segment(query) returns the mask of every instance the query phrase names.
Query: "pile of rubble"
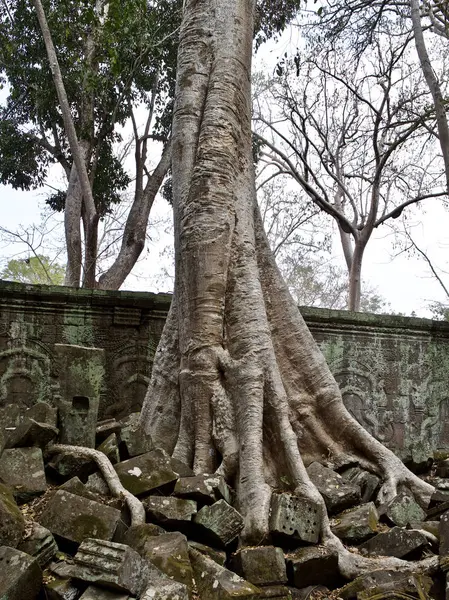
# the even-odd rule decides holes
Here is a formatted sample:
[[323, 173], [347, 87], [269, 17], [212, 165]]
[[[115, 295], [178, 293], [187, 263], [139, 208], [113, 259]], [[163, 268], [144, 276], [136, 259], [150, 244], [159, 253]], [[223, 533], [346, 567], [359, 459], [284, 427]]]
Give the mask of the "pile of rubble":
[[270, 518], [271, 546], [238, 548], [238, 537], [243, 525], [242, 517], [233, 506], [233, 493], [221, 476], [195, 476], [191, 469], [153, 446], [149, 437], [140, 430], [137, 413], [120, 422], [112, 420], [96, 423], [96, 446], [110, 459], [123, 486], [143, 502], [147, 523], [131, 526], [129, 512], [123, 498], [113, 498], [93, 459], [47, 452], [50, 444], [59, 438], [56, 409], [39, 402], [23, 415], [14, 417], [0, 433], [0, 599], [5, 600], [194, 600], [230, 600], [332, 598], [367, 600], [386, 598], [445, 598], [445, 571], [449, 569], [449, 495], [438, 489], [425, 513], [405, 488], [388, 506], [375, 507], [379, 478], [355, 465], [340, 466], [337, 472], [317, 462], [308, 467], [309, 475], [323, 496], [331, 519], [333, 532], [354, 551], [367, 556], [392, 556], [415, 561], [439, 553], [440, 569], [433, 577], [390, 571], [374, 571], [349, 583], [340, 576], [337, 554], [319, 545], [320, 506], [285, 493], [273, 494]]

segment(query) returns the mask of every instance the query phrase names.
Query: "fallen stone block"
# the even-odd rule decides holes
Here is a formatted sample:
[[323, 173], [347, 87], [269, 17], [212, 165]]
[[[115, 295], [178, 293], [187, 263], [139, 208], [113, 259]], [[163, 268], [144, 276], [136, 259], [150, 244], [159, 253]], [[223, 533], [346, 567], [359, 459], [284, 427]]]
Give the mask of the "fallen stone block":
[[59, 489], [51, 499], [38, 521], [42, 526], [47, 527], [52, 533], [72, 542], [80, 543], [87, 538], [94, 537], [103, 540], [111, 540], [119, 522], [121, 514], [119, 510], [111, 507]]
[[293, 595], [291, 590], [286, 586], [277, 585], [275, 586], [267, 586], [261, 587], [259, 593], [258, 600], [268, 600], [266, 599], [275, 600], [295, 600], [299, 597], [298, 594]]
[[143, 548], [147, 538], [158, 536], [167, 533], [164, 529], [154, 524], [148, 523], [130, 526], [126, 532], [120, 540], [114, 540], [128, 545], [136, 550], [140, 554]]
[[120, 431], [119, 446], [121, 456], [126, 459], [135, 457], [150, 452], [155, 448], [150, 435], [145, 433], [144, 429], [140, 424], [140, 413], [131, 413], [128, 417], [120, 421]]
[[89, 586], [85, 592], [82, 595], [79, 600], [131, 600], [130, 594], [113, 591], [109, 590], [96, 586]]
[[287, 581], [286, 565], [283, 549], [272, 546], [257, 547], [245, 548], [239, 551], [232, 557], [231, 568], [248, 581], [257, 586], [262, 586], [286, 583]]
[[73, 577], [102, 586], [139, 596], [147, 585], [149, 573], [146, 563], [136, 551], [124, 545], [97, 539], [86, 539], [81, 544], [75, 556], [73, 565], [69, 565], [68, 571]]
[[23, 516], [18, 507], [14, 499], [11, 489], [7, 486], [0, 483], [0, 545], [3, 546], [17, 547], [17, 546], [22, 538], [25, 528], [25, 522]]
[[169, 455], [161, 449], [157, 449], [147, 453], [119, 463], [114, 467], [118, 475], [123, 486], [129, 491], [137, 496], [147, 493], [168, 483], [175, 482], [178, 478], [178, 474], [173, 470]]
[[0, 425], [0, 457], [6, 445], [6, 434], [3, 428], [3, 425]]
[[[59, 486], [59, 490], [63, 490], [82, 497], [95, 501], [99, 501], [99, 496], [88, 489], [85, 484], [83, 484], [79, 477], [75, 476]], [[108, 485], [105, 483], [106, 487]]]
[[205, 506], [195, 515], [194, 520], [195, 525], [199, 526], [202, 533], [211, 541], [212, 545], [216, 545], [219, 547], [225, 547], [236, 538], [244, 526], [243, 519], [239, 512], [237, 511], [224, 500], [221, 500], [210, 506]]
[[258, 600], [260, 591], [257, 587], [238, 576], [238, 575], [219, 565], [214, 561], [191, 547], [189, 552], [195, 580], [200, 598], [206, 600], [231, 600], [235, 598], [247, 600]]
[[209, 505], [221, 499], [226, 500], [230, 505], [232, 500], [231, 495], [231, 491], [229, 487], [222, 476], [216, 475], [200, 475], [193, 477], [181, 477], [175, 485], [174, 494], [181, 498], [188, 498], [194, 500], [202, 505], [206, 504]]
[[321, 505], [305, 498], [301, 498], [285, 493], [272, 495], [270, 518], [269, 526], [271, 532], [282, 537], [287, 536], [291, 539], [298, 540], [310, 543], [318, 543], [321, 527], [322, 509]]
[[334, 587], [338, 581], [340, 576], [338, 566], [338, 554], [322, 546], [301, 548], [287, 558], [287, 571], [290, 582], [296, 587], [301, 588], [319, 584], [329, 587]]
[[441, 515], [439, 523], [439, 533], [440, 545], [439, 552], [441, 556], [449, 555], [449, 510]]
[[192, 518], [197, 514], [197, 506], [196, 502], [192, 500], [187, 500], [173, 497], [149, 496], [142, 501], [149, 521], [157, 523], [167, 528], [182, 531], [192, 522]]
[[369, 600], [395, 598], [394, 593], [402, 594], [397, 598], [418, 597], [417, 593], [420, 588], [429, 597], [428, 593], [432, 586], [432, 581], [429, 577], [413, 574], [405, 574], [397, 571], [385, 570], [379, 570], [358, 577], [353, 581], [338, 590], [337, 595], [344, 600]]
[[16, 549], [4, 546], [0, 546], [0, 598], [7, 600], [36, 600], [37, 596], [42, 584], [42, 572], [36, 560], [30, 556]]
[[411, 553], [428, 545], [428, 541], [426, 537], [418, 531], [404, 529], [399, 527], [395, 527], [386, 532], [378, 534], [359, 546], [359, 549], [362, 554], [371, 555], [393, 556], [399, 558], [407, 558]]
[[359, 487], [361, 492], [361, 502], [364, 504], [369, 502], [374, 499], [376, 493], [380, 487], [381, 481], [379, 477], [359, 467], [352, 467], [342, 472], [341, 471], [341, 476], [350, 483]]
[[368, 503], [351, 509], [337, 515], [331, 522], [331, 529], [334, 534], [348, 544], [359, 544], [374, 536], [377, 532], [379, 517], [375, 506], [373, 502]]
[[58, 550], [56, 542], [51, 532], [44, 527], [34, 522], [31, 526], [31, 530], [25, 539], [19, 544], [18, 549], [26, 553], [36, 559], [40, 567], [42, 568], [52, 560]]
[[110, 494], [110, 490], [108, 485], [100, 473], [97, 472], [90, 475], [89, 476], [85, 485], [86, 490], [90, 492], [98, 495], [109, 496]]
[[56, 480], [66, 480], [70, 478], [77, 477], [84, 480], [91, 474], [97, 470], [97, 466], [94, 460], [87, 457], [76, 456], [70, 453], [60, 453], [53, 455], [52, 459], [47, 464], [47, 469]]
[[58, 414], [58, 410], [56, 407], [52, 406], [46, 402], [38, 402], [28, 409], [23, 416], [23, 419], [32, 419], [40, 423], [44, 423], [53, 427], [57, 428]]
[[44, 582], [43, 588], [45, 600], [78, 600], [81, 596], [84, 586], [81, 587], [73, 578], [56, 578], [56, 580], [53, 575]]
[[108, 458], [112, 464], [119, 463], [120, 459], [117, 436], [114, 432], [98, 446], [97, 450], [103, 452]]
[[360, 503], [361, 495], [359, 486], [346, 481], [342, 476], [317, 462], [313, 462], [307, 469], [308, 475], [321, 494], [325, 502], [328, 512], [335, 514]]
[[193, 548], [204, 554], [219, 564], [223, 567], [227, 559], [227, 556], [225, 551], [208, 546], [192, 540], [188, 540], [188, 545]]
[[97, 421], [96, 430], [96, 443], [97, 445], [101, 444], [104, 440], [114, 433], [117, 435], [120, 433], [122, 425], [116, 419], [110, 418], [112, 419], [106, 419], [101, 421]]
[[9, 428], [18, 426], [20, 422], [22, 416], [22, 412], [20, 407], [16, 404], [7, 404], [0, 407], [0, 422], [3, 429], [4, 427], [4, 431]]
[[189, 592], [186, 586], [177, 582], [166, 580], [162, 580], [154, 582], [152, 580], [140, 598], [140, 600], [190, 600]]
[[47, 487], [42, 452], [40, 448], [15, 448], [13, 449], [5, 449], [0, 458], [0, 479], [4, 481], [12, 490], [15, 497], [20, 501], [26, 501], [46, 491]]
[[403, 527], [414, 521], [421, 521], [425, 519], [426, 515], [425, 511], [418, 505], [410, 491], [404, 490], [398, 494], [388, 505], [384, 510], [383, 514], [396, 526]]
[[31, 447], [35, 446], [43, 449], [53, 440], [58, 436], [59, 430], [54, 426], [44, 423], [40, 423], [34, 420], [35, 419], [26, 418], [21, 424], [8, 434], [5, 448]]

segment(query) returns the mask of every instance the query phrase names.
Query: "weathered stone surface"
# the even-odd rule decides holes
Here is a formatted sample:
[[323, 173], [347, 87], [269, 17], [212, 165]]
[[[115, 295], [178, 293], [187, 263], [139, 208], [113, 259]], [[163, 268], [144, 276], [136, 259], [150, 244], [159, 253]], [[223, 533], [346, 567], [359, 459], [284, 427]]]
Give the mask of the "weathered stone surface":
[[52, 406], [46, 402], [38, 402], [27, 410], [23, 416], [24, 419], [32, 419], [40, 423], [44, 423], [53, 427], [57, 428], [58, 413], [58, 409]]
[[115, 419], [106, 419], [101, 421], [97, 421], [96, 430], [96, 443], [100, 444], [113, 433], [118, 434], [120, 433], [122, 425]]
[[120, 451], [122, 456], [127, 459], [135, 457], [150, 452], [155, 448], [150, 435], [145, 433], [144, 429], [140, 424], [140, 413], [136, 412], [131, 414], [120, 422], [121, 427], [120, 436]]
[[54, 556], [58, 550], [58, 548], [54, 538], [50, 531], [37, 523], [32, 523], [31, 530], [25, 539], [19, 544], [18, 549], [28, 554], [36, 559], [42, 569]]
[[149, 521], [158, 523], [165, 527], [178, 529], [182, 530], [187, 524], [191, 523], [192, 519], [197, 514], [197, 503], [192, 500], [187, 500], [173, 497], [149, 496], [142, 501]]
[[299, 549], [287, 558], [287, 571], [289, 579], [295, 587], [302, 588], [318, 584], [329, 586], [333, 586], [338, 579], [339, 575], [338, 564], [338, 555], [329, 549], [322, 546], [314, 546]]
[[15, 496], [20, 499], [26, 500], [33, 496], [44, 492], [47, 487], [41, 448], [15, 448], [13, 449], [5, 449], [0, 458], [0, 477], [7, 485], [11, 487]]
[[0, 546], [4, 545], [5, 546], [17, 547], [22, 537], [25, 527], [25, 521], [15, 501], [10, 488], [5, 485], [0, 483]]
[[151, 581], [140, 598], [140, 600], [189, 600], [189, 592], [186, 586], [177, 582], [166, 580], [155, 581]]
[[2, 425], [0, 425], [0, 457], [6, 445], [6, 435]]
[[137, 496], [151, 491], [168, 483], [175, 482], [178, 478], [178, 474], [172, 468], [170, 458], [166, 452], [160, 449], [156, 449], [150, 452], [122, 462], [115, 465], [115, 469], [124, 487]]
[[194, 578], [196, 583], [200, 598], [210, 600], [230, 600], [234, 598], [249, 600], [258, 600], [260, 591], [257, 587], [241, 578], [236, 574], [219, 565], [213, 560], [196, 550], [191, 548], [189, 552], [194, 574]]
[[[385, 570], [379, 570], [361, 576], [338, 590], [338, 596], [344, 600], [360, 599], [367, 600], [394, 598], [393, 592], [400, 592], [403, 594], [416, 594], [420, 587], [427, 593], [430, 589], [432, 584], [432, 580], [425, 576], [410, 574], [405, 574], [397, 571]], [[411, 598], [416, 597], [411, 595]]]
[[388, 505], [385, 509], [384, 513], [392, 523], [400, 527], [406, 527], [410, 522], [422, 520], [426, 517], [425, 511], [419, 506], [411, 493], [407, 490], [399, 493]]
[[106, 496], [110, 495], [110, 490], [108, 485], [100, 473], [96, 472], [89, 476], [85, 486], [88, 491], [95, 494], [105, 495]]
[[102, 452], [108, 457], [112, 464], [117, 464], [120, 460], [117, 437], [115, 433], [113, 433], [98, 446], [97, 450]]
[[12, 427], [17, 427], [20, 422], [22, 412], [20, 407], [16, 404], [5, 404], [0, 406], [0, 422], [2, 427], [5, 430]]
[[258, 600], [264, 600], [268, 599], [273, 600], [292, 600], [297, 598], [299, 596], [295, 595], [294, 598], [291, 591], [287, 586], [278, 585], [273, 586], [267, 586], [261, 587], [259, 593]]
[[136, 551], [124, 545], [97, 539], [86, 539], [81, 544], [74, 558], [74, 564], [69, 567], [69, 571], [73, 577], [102, 586], [122, 591], [129, 592], [133, 595], [138, 595], [146, 588], [149, 572], [145, 563]]
[[352, 467], [340, 473], [343, 478], [353, 484], [359, 487], [361, 491], [361, 503], [367, 503], [373, 500], [375, 494], [380, 486], [381, 482], [380, 478], [373, 474], [359, 467]]
[[6, 546], [0, 546], [0, 598], [7, 600], [35, 600], [42, 584], [42, 572], [36, 560], [23, 552]]
[[[59, 489], [65, 491], [75, 494], [94, 501], [98, 501], [99, 499], [98, 495], [90, 491], [82, 482], [79, 478], [75, 476], [67, 481], [63, 484], [59, 486]], [[106, 487], [108, 485], [105, 483]]]
[[224, 480], [223, 476], [215, 475], [200, 475], [193, 477], [183, 477], [178, 480], [175, 486], [174, 494], [182, 498], [189, 498], [194, 500], [201, 504], [212, 504], [216, 501], [223, 499], [231, 505], [231, 490]]
[[104, 350], [99, 348], [88, 348], [83, 346], [60, 344], [55, 344], [54, 348], [58, 367], [60, 390], [59, 412], [60, 438], [60, 443], [91, 447], [95, 447], [96, 424], [104, 375]]
[[373, 502], [372, 502], [353, 508], [339, 514], [332, 520], [331, 525], [332, 532], [338, 537], [348, 544], [358, 544], [366, 540], [376, 534], [378, 525], [379, 517], [375, 506]]
[[127, 541], [131, 542], [130, 546], [138, 552], [142, 558], [147, 559], [170, 578], [185, 585], [191, 591], [193, 584], [193, 575], [189, 557], [189, 551], [186, 537], [178, 532], [161, 534], [157, 536], [149, 535], [145, 538], [141, 534], [139, 537], [130, 535], [126, 536]]
[[304, 498], [299, 498], [290, 494], [272, 494], [270, 521], [269, 526], [272, 533], [311, 543], [317, 543], [319, 538], [322, 513], [321, 505]]
[[263, 546], [259, 547], [244, 548], [235, 554], [232, 559], [232, 569], [242, 576], [243, 578], [257, 586], [262, 585], [270, 585], [286, 583], [287, 579], [286, 566], [284, 554], [282, 549], [274, 546]]
[[127, 545], [135, 549], [140, 554], [144, 547], [147, 538], [158, 536], [167, 533], [164, 529], [154, 524], [148, 523], [143, 523], [145, 524], [136, 525], [129, 527], [125, 534], [118, 541]]
[[439, 525], [439, 533], [440, 545], [439, 552], [441, 556], [445, 555], [449, 555], [449, 511], [448, 511], [441, 515]]
[[89, 586], [85, 592], [82, 595], [79, 600], [130, 600], [130, 596], [126, 593], [108, 590], [97, 586]]
[[338, 474], [317, 462], [313, 462], [307, 469], [309, 477], [323, 497], [327, 508], [330, 513], [338, 513], [359, 503], [361, 499], [360, 488], [345, 480]]
[[6, 448], [28, 447], [35, 446], [43, 448], [58, 436], [59, 430], [54, 426], [44, 423], [40, 423], [34, 420], [35, 419], [26, 418], [15, 430], [8, 433], [6, 444]]
[[66, 480], [69, 478], [78, 477], [84, 479], [97, 470], [97, 466], [94, 460], [89, 458], [76, 456], [70, 453], [60, 453], [53, 455], [52, 460], [47, 463], [47, 469], [51, 469], [50, 473], [58, 480]]
[[227, 558], [226, 552], [223, 550], [217, 549], [200, 543], [195, 541], [189, 540], [188, 545], [195, 549], [204, 554], [219, 564], [219, 565], [224, 566]]
[[52, 577], [50, 580], [45, 582], [43, 587], [46, 600], [79, 600], [82, 593], [82, 589], [73, 578], [56, 578]]
[[62, 490], [58, 490], [50, 501], [39, 519], [40, 524], [47, 528], [54, 534], [73, 542], [80, 543], [87, 538], [94, 537], [103, 540], [111, 540], [118, 524], [121, 514], [119, 510]]
[[395, 527], [390, 530], [379, 534], [360, 545], [359, 549], [361, 553], [369, 555], [375, 555], [394, 556], [398, 558], [407, 558], [408, 555], [416, 550], [424, 547], [428, 545], [428, 540], [423, 534], [415, 530], [409, 530], [398, 527]]
[[221, 547], [225, 547], [236, 538], [244, 525], [242, 515], [237, 511], [224, 500], [221, 500], [210, 506], [205, 506], [195, 515], [194, 520], [195, 524], [200, 526], [206, 537], [211, 540], [212, 544]]

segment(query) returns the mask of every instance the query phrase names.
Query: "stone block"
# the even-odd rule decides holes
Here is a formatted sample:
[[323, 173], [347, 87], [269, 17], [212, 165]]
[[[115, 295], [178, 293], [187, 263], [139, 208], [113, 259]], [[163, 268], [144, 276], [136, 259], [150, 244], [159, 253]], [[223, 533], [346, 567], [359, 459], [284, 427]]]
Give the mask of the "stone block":
[[110, 494], [110, 490], [108, 485], [100, 473], [97, 472], [90, 475], [89, 476], [85, 485], [86, 490], [90, 492], [98, 495], [109, 496]]
[[16, 404], [7, 404], [0, 407], [0, 422], [4, 430], [13, 427], [17, 427], [19, 424], [22, 416], [22, 412], [20, 407]]
[[[384, 570], [378, 570], [360, 576], [348, 584], [338, 590], [338, 597], [344, 600], [360, 599], [367, 600], [371, 599], [373, 600], [401, 598], [411, 598], [420, 597], [417, 593], [421, 590], [421, 597], [425, 597], [430, 598], [428, 592], [432, 586], [432, 580], [428, 577], [420, 575], [400, 573], [400, 571]], [[401, 594], [394, 597], [395, 593]]]
[[0, 457], [6, 445], [6, 434], [3, 428], [3, 425], [0, 425]]
[[395, 527], [388, 531], [380, 533], [359, 546], [360, 553], [370, 555], [374, 555], [393, 556], [399, 558], [407, 558], [409, 554], [428, 545], [428, 540], [423, 534], [415, 530], [409, 530], [398, 527]]
[[[287, 586], [277, 585], [275, 586], [267, 586], [261, 587], [259, 593], [258, 600], [295, 600], [299, 598], [298, 594], [292, 595], [292, 592]], [[310, 598], [307, 599], [310, 600]]]
[[136, 551], [125, 545], [97, 539], [86, 539], [81, 544], [75, 556], [73, 565], [69, 565], [69, 572], [72, 576], [87, 582], [139, 596], [146, 587], [149, 573], [145, 562]]
[[307, 469], [308, 475], [321, 494], [325, 502], [328, 512], [335, 514], [360, 503], [361, 498], [360, 487], [349, 482], [329, 468], [325, 467], [317, 462], [313, 462]]
[[418, 504], [410, 491], [404, 490], [398, 494], [388, 505], [384, 510], [384, 513], [392, 523], [400, 527], [406, 527], [410, 522], [424, 520], [426, 516], [425, 512]]
[[286, 566], [284, 554], [282, 549], [274, 546], [257, 547], [245, 548], [236, 553], [232, 559], [231, 568], [243, 577], [243, 578], [257, 586], [262, 586], [286, 583], [287, 579]]
[[17, 547], [23, 535], [25, 528], [25, 521], [14, 499], [11, 489], [5, 485], [0, 483], [0, 546], [4, 546]]
[[37, 402], [25, 412], [24, 419], [32, 419], [40, 423], [44, 423], [48, 425], [56, 428], [58, 419], [58, 409], [45, 402]]
[[43, 587], [45, 600], [79, 600], [82, 593], [82, 589], [73, 578], [55, 578], [52, 576], [45, 581]]
[[54, 345], [58, 370], [60, 390], [59, 408], [60, 442], [64, 444], [95, 447], [96, 424], [104, 375], [104, 350], [97, 348], [88, 348], [81, 346], [61, 344]]
[[365, 504], [373, 500], [376, 493], [380, 486], [381, 482], [380, 478], [373, 474], [359, 467], [352, 467], [340, 473], [344, 480], [346, 480], [360, 488], [361, 492], [361, 502]]
[[131, 600], [129, 594], [115, 591], [108, 590], [97, 586], [89, 586], [85, 592], [82, 595], [79, 600]]
[[440, 556], [444, 556], [449, 555], [449, 510], [441, 515], [439, 523], [439, 532], [440, 546], [439, 550]]
[[220, 547], [225, 547], [236, 538], [244, 526], [243, 519], [239, 512], [237, 511], [224, 500], [220, 500], [212, 505], [203, 507], [194, 517], [194, 524], [201, 526], [201, 530], [204, 534], [212, 543], [212, 545], [216, 545]]
[[322, 546], [315, 546], [313, 547], [301, 548], [287, 558], [287, 571], [289, 579], [295, 587], [302, 588], [318, 584], [330, 587], [333, 587], [339, 578], [338, 559], [338, 555], [331, 550]]
[[169, 529], [185, 530], [186, 526], [191, 523], [192, 519], [197, 512], [197, 503], [192, 500], [187, 500], [173, 497], [153, 496], [148, 496], [142, 501], [149, 521], [157, 523]]
[[47, 489], [42, 452], [40, 448], [15, 448], [13, 449], [5, 449], [0, 458], [0, 478], [13, 490], [14, 496], [20, 500], [28, 500], [34, 496], [42, 493]]
[[35, 419], [26, 418], [15, 430], [8, 433], [6, 444], [6, 448], [12, 448], [36, 446], [42, 449], [46, 447], [48, 443], [55, 439], [58, 435], [59, 431], [56, 427], [45, 423], [40, 423], [34, 420]]
[[118, 475], [123, 486], [136, 496], [145, 494], [166, 484], [174, 482], [178, 479], [178, 474], [173, 470], [170, 458], [166, 452], [160, 449], [155, 449], [153, 451], [119, 463], [114, 467]]
[[98, 446], [97, 450], [103, 452], [108, 458], [112, 464], [119, 463], [120, 459], [117, 436], [114, 432]]
[[[148, 535], [145, 539], [141, 534], [138, 539], [136, 536], [126, 536], [127, 541], [132, 543], [128, 544], [138, 552], [141, 557], [149, 561], [154, 565], [163, 573], [173, 580], [183, 584], [191, 591], [193, 586], [193, 575], [189, 557], [189, 550], [186, 537], [179, 532], [159, 534], [158, 536]], [[141, 533], [145, 530], [141, 529]]]
[[216, 562], [195, 549], [191, 548], [189, 552], [194, 573], [194, 577], [201, 600], [230, 600], [237, 598], [240, 600], [259, 600], [260, 589], [231, 571], [217, 564]]
[[140, 598], [140, 600], [189, 600], [189, 592], [186, 586], [177, 582], [166, 580], [161, 580], [159, 581], [151, 581]]
[[285, 493], [272, 495], [269, 527], [271, 532], [275, 534], [310, 543], [318, 543], [321, 527], [322, 509], [321, 505], [305, 498], [301, 498]]
[[106, 419], [101, 421], [97, 421], [96, 430], [96, 443], [100, 444], [108, 437], [114, 432], [117, 436], [120, 432], [122, 426], [120, 422], [115, 419]]
[[56, 542], [51, 532], [47, 529], [37, 523], [33, 522], [31, 526], [31, 530], [25, 539], [19, 544], [18, 549], [35, 558], [40, 566], [42, 568], [52, 560], [58, 550]]
[[348, 544], [357, 544], [361, 543], [375, 535], [377, 531], [379, 516], [373, 501], [350, 509], [336, 516], [331, 522], [331, 529], [334, 534]]
[[120, 511], [111, 507], [59, 489], [50, 500], [39, 520], [40, 524], [49, 529], [52, 533], [72, 542], [80, 543], [87, 538], [94, 537], [103, 540], [111, 540], [119, 522], [121, 515]]
[[196, 501], [200, 504], [212, 504], [218, 500], [223, 499], [230, 504], [232, 500], [231, 495], [231, 491], [229, 487], [222, 476], [216, 475], [200, 475], [193, 477], [181, 477], [176, 483], [174, 491], [175, 495], [182, 498], [188, 498]]
[[64, 452], [53, 455], [52, 460], [47, 463], [47, 470], [57, 481], [64, 480], [75, 477], [85, 479], [97, 470], [97, 466], [94, 460], [87, 457], [76, 456], [70, 453], [62, 453]]
[[[63, 484], [59, 486], [59, 489], [94, 501], [99, 501], [99, 497], [98, 494], [91, 492], [82, 482], [79, 478], [75, 476], [70, 479]], [[105, 483], [106, 487], [108, 485]]]
[[117, 538], [115, 541], [128, 545], [136, 550], [140, 554], [143, 548], [147, 538], [158, 536], [167, 533], [164, 529], [154, 524], [148, 523], [138, 525], [130, 526], [119, 541]]
[[121, 454], [126, 459], [135, 457], [150, 452], [155, 448], [150, 435], [145, 433], [144, 429], [140, 424], [140, 413], [136, 412], [137, 413], [132, 413], [126, 418], [120, 421], [120, 425], [121, 425], [119, 445]]
[[224, 566], [227, 559], [227, 556], [225, 551], [208, 546], [195, 541], [189, 540], [188, 545], [195, 549], [204, 554], [219, 564], [219, 565]]
[[16, 549], [4, 546], [0, 546], [0, 598], [7, 600], [36, 600], [37, 596], [42, 584], [42, 572], [36, 560], [30, 556]]

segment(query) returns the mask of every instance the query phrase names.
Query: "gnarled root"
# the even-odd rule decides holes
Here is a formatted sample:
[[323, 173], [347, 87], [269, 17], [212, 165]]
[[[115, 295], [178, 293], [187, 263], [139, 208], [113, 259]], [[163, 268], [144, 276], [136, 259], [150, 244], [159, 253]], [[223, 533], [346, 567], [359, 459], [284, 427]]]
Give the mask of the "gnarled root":
[[62, 453], [70, 454], [76, 456], [89, 458], [94, 460], [98, 466], [109, 488], [112, 495], [117, 498], [124, 498], [129, 509], [131, 517], [131, 525], [139, 525], [145, 523], [145, 510], [142, 503], [136, 497], [123, 487], [117, 474], [111, 462], [103, 452], [90, 448], [85, 447], [60, 444], [52, 444], [45, 450], [51, 454]]

